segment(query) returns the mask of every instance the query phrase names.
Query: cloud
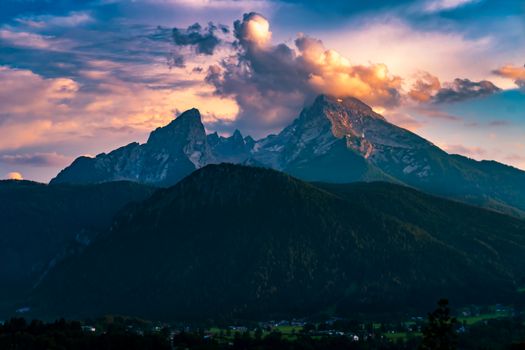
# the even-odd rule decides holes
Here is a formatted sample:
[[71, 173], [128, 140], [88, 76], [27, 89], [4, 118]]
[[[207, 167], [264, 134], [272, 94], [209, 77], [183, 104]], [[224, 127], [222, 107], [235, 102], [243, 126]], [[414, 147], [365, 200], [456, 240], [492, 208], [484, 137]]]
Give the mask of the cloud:
[[434, 102], [437, 103], [456, 102], [478, 97], [487, 96], [502, 90], [489, 81], [485, 80], [475, 82], [468, 79], [463, 79], [457, 78], [452, 82], [443, 84], [443, 86], [434, 97]]
[[487, 123], [482, 123], [478, 121], [472, 121], [466, 122], [465, 121], [464, 126], [471, 128], [482, 127], [490, 126], [488, 127], [500, 127], [509, 126], [513, 124], [512, 122], [508, 120], [499, 119], [497, 120], [493, 120], [485, 122]]
[[176, 67], [177, 68], [184, 68], [186, 67], [185, 60], [184, 56], [178, 53], [174, 52], [170, 52], [167, 57], [167, 63], [169, 68], [171, 69]]
[[423, 107], [419, 107], [414, 109], [421, 115], [428, 118], [433, 119], [447, 121], [460, 121], [461, 119], [460, 117], [453, 115], [441, 110], [433, 108]]
[[494, 120], [489, 122], [489, 126], [507, 126], [511, 124], [508, 120]]
[[[210, 22], [207, 27], [203, 28], [199, 23], [192, 24], [187, 29], [173, 28], [172, 35], [174, 44], [180, 46], [194, 46], [196, 54], [213, 55], [215, 48], [221, 43], [221, 39], [215, 34], [219, 27]], [[223, 32], [228, 30], [225, 26], [221, 26]]]
[[392, 107], [400, 104], [402, 78], [390, 74], [385, 64], [352, 65], [349, 60], [334, 50], [326, 49], [320, 40], [304, 35], [299, 35], [292, 46], [283, 43], [275, 45], [271, 43], [272, 34], [269, 23], [262, 15], [250, 12], [234, 23], [234, 33], [236, 40], [232, 47], [236, 50], [234, 55], [229, 56], [216, 65], [211, 65], [208, 70], [207, 81], [214, 86], [218, 95], [235, 99], [240, 109], [238, 123], [259, 133], [269, 128], [277, 130], [296, 116], [299, 109], [317, 94], [324, 93], [341, 96], [352, 95], [376, 107]]
[[446, 11], [454, 9], [470, 4], [475, 3], [481, 0], [430, 0], [425, 3], [423, 7], [424, 11], [432, 13], [435, 12]]
[[27, 47], [37, 49], [51, 49], [57, 45], [53, 37], [49, 36], [42, 35], [34, 33], [21, 31], [15, 31], [7, 29], [0, 29], [0, 39], [10, 43], [11, 45], [21, 47]]
[[480, 75], [495, 67], [493, 61], [498, 60], [494, 55], [495, 38], [490, 34], [470, 36], [461, 31], [450, 30], [447, 26], [448, 22], [441, 26], [425, 28], [394, 15], [381, 15], [369, 19], [360, 19], [353, 23], [323, 35], [324, 42], [329, 46], [336, 49], [345, 56], [352, 58], [353, 62], [363, 63], [370, 62], [381, 62], [387, 65], [391, 71], [406, 78], [412, 77], [418, 70], [430, 72], [439, 77], [443, 81], [450, 81], [457, 77], [473, 77], [486, 80], [488, 76]]
[[396, 125], [414, 132], [421, 128], [425, 125], [425, 122], [419, 120], [415, 118], [409, 113], [401, 111], [386, 111], [385, 116], [388, 121]]
[[270, 42], [272, 35], [271, 31], [269, 29], [270, 25], [267, 19], [258, 13], [253, 12], [249, 13], [244, 13], [242, 21], [237, 19], [234, 23], [234, 34], [241, 44], [245, 46], [252, 44], [256, 46], [264, 46]]
[[[236, 40], [232, 46], [234, 53], [224, 58], [220, 63], [209, 66], [206, 81], [215, 87], [216, 95], [235, 99], [240, 111], [235, 126], [260, 136], [269, 131], [277, 131], [292, 120], [301, 108], [319, 94], [324, 93], [339, 96], [354, 96], [374, 107], [391, 111], [404, 103], [403, 77], [391, 74], [387, 65], [382, 63], [356, 64], [336, 50], [326, 48], [321, 40], [300, 33], [291, 44], [272, 43], [273, 34], [268, 20], [260, 14], [252, 12], [243, 15], [242, 19], [234, 22], [234, 35]], [[424, 71], [419, 73], [417, 79], [407, 94], [410, 99], [419, 103], [436, 103], [455, 102], [486, 95], [499, 91], [495, 85], [488, 81], [483, 80], [478, 82], [467, 79], [456, 79], [451, 82], [441, 83], [438, 77]], [[434, 110], [426, 113], [426, 117], [459, 121], [458, 117]], [[405, 123], [413, 128], [416, 123]]]
[[[358, 1], [341, 0], [319, 1], [289, 0], [271, 0], [280, 4], [288, 4], [287, 11], [282, 14], [287, 20], [302, 23], [308, 23], [304, 21], [315, 19], [318, 20], [310, 25], [314, 26], [319, 24], [326, 25], [334, 25], [334, 19], [347, 19], [352, 16], [362, 15], [372, 11], [377, 12], [385, 10], [396, 10], [400, 7], [404, 7], [409, 4], [419, 1], [420, 0], [398, 0], [394, 1], [390, 0]], [[293, 18], [295, 13], [301, 13], [301, 17], [297, 16]]]
[[487, 96], [502, 90], [489, 81], [485, 80], [477, 82], [466, 79], [457, 78], [450, 82], [440, 83], [439, 78], [427, 72], [420, 72], [416, 80], [409, 91], [408, 96], [413, 100], [420, 103], [425, 103], [429, 102], [436, 103], [447, 103], [463, 101], [473, 98]]
[[[199, 106], [204, 116], [213, 112], [216, 117], [226, 120], [237, 114], [237, 107], [233, 101], [222, 99], [212, 94], [213, 88], [203, 84], [199, 80], [189, 81], [184, 73], [170, 72], [163, 64], [153, 65], [149, 64], [129, 66], [112, 62], [92, 61], [90, 70], [84, 72], [87, 78], [81, 83], [69, 78], [46, 78], [29, 70], [0, 66], [0, 103], [3, 107], [0, 111], [0, 150], [5, 156], [0, 159], [0, 163], [58, 163], [58, 157], [31, 156], [32, 152], [22, 151], [28, 147], [52, 149], [61, 154], [74, 154], [78, 152], [71, 149], [73, 145], [83, 153], [94, 153], [113, 148], [124, 143], [143, 139], [150, 131], [171, 121], [173, 117], [175, 109], [183, 110]], [[140, 77], [139, 81], [134, 81], [134, 76]], [[128, 80], [123, 80], [120, 76], [127, 76]]]
[[54, 152], [50, 153], [44, 153], [22, 154], [14, 154], [16, 155], [8, 154], [0, 155], [0, 163], [11, 165], [29, 165], [38, 167], [57, 166], [62, 166], [66, 165], [71, 162], [72, 158]]
[[48, 15], [26, 16], [19, 17], [14, 20], [26, 26], [35, 28], [58, 27], [75, 27], [96, 21], [89, 12], [83, 11], [73, 11], [65, 15]]
[[441, 88], [441, 84], [438, 78], [434, 76], [427, 72], [421, 72], [418, 74], [418, 78], [412, 86], [411, 90], [408, 93], [409, 97], [418, 102], [430, 102], [437, 91]]
[[3, 106], [0, 113], [4, 122], [8, 119], [15, 119], [19, 121], [28, 117], [33, 118], [32, 114], [36, 114], [40, 116], [49, 115], [66, 111], [69, 109], [69, 104], [79, 90], [80, 86], [76, 81], [68, 78], [49, 78], [47, 79], [28, 70], [19, 69], [15, 69], [5, 66], [0, 66], [0, 101]]
[[23, 180], [23, 177], [21, 173], [19, 172], [8, 172], [10, 173], [6, 174], [6, 179], [15, 180]]
[[447, 145], [443, 146], [444, 150], [452, 154], [460, 154], [473, 157], [477, 157], [485, 155], [487, 152], [486, 150], [480, 147], [470, 147], [462, 145], [456, 144], [454, 145]]
[[525, 155], [519, 155], [514, 153], [506, 156], [505, 155], [505, 159], [509, 161], [519, 162], [523, 162], [525, 165]]
[[520, 88], [525, 89], [525, 64], [523, 67], [519, 67], [511, 65], [505, 65], [493, 71], [494, 74], [507, 78], [514, 80], [515, 84]]
[[394, 76], [390, 74], [386, 65], [382, 64], [358, 65], [352, 65], [349, 60], [333, 49], [326, 49], [320, 40], [305, 36], [300, 36], [295, 42], [299, 55], [296, 60], [301, 65], [304, 72], [308, 73], [307, 81], [316, 93], [326, 93], [343, 96], [351, 95], [361, 99], [374, 106], [391, 107], [400, 105], [402, 79], [398, 76]]
[[[487, 127], [491, 121], [508, 118], [504, 113], [468, 117], [460, 105], [435, 104], [434, 95], [456, 77], [468, 77], [476, 81], [490, 78], [486, 74], [503, 62], [513, 62], [523, 37], [522, 22], [515, 5], [482, 1], [472, 7], [446, 1], [435, 1], [435, 12], [423, 12], [421, 4], [430, 4], [427, 0], [376, 1], [368, 2], [337, 0], [329, 2], [289, 0], [294, 4], [268, 1], [150, 0], [140, 1], [100, 0], [85, 2], [0, 0], [3, 36], [0, 64], [17, 66], [7, 73], [0, 71], [1, 81], [13, 87], [11, 91], [0, 86], [0, 153], [12, 156], [51, 152], [70, 155], [106, 151], [134, 140], [143, 141], [150, 130], [170, 121], [175, 110], [197, 107], [201, 110], [208, 130], [231, 131], [234, 127], [258, 137], [276, 131], [296, 117], [300, 109], [319, 92], [338, 93], [342, 91], [359, 97], [375, 107], [386, 107], [386, 116], [395, 123], [419, 132], [434, 142], [441, 137], [450, 144], [475, 143], [468, 139], [482, 127], [464, 133], [456, 115], [465, 115], [465, 120], [475, 119], [480, 126]], [[425, 84], [412, 88], [412, 80], [405, 80], [406, 94], [399, 86], [404, 78], [409, 79], [417, 68], [439, 75], [439, 87], [430, 79], [421, 78]], [[214, 29], [204, 23], [231, 23], [247, 10], [268, 14], [270, 22], [258, 13], [242, 17], [228, 34], [220, 24]], [[37, 173], [42, 181], [47, 168], [13, 167], [32, 179]], [[201, 42], [210, 30], [220, 42], [211, 49]], [[511, 76], [492, 81], [501, 87], [512, 87]], [[403, 114], [405, 108], [425, 108], [427, 113]], [[304, 29], [324, 41], [308, 36], [291, 34]], [[179, 45], [175, 45], [172, 28], [175, 24], [179, 33]], [[1, 174], [12, 170], [3, 162], [0, 166]], [[518, 132], [519, 121], [512, 120], [512, 131]], [[411, 91], [410, 100], [420, 102], [410, 105], [405, 97]], [[178, 69], [166, 69], [166, 56], [172, 66]], [[18, 11], [10, 10], [18, 6], [29, 7]], [[465, 14], [473, 18], [468, 22], [463, 21]], [[201, 28], [188, 26], [197, 21]], [[201, 83], [206, 76], [211, 85]]]

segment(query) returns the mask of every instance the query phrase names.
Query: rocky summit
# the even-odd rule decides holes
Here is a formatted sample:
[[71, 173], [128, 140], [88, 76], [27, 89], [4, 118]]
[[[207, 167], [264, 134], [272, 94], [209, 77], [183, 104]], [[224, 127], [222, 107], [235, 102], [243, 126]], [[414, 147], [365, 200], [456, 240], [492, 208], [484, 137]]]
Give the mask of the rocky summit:
[[206, 135], [199, 111], [194, 108], [183, 113], [169, 124], [153, 131], [145, 144], [132, 143], [107, 154], [99, 154], [94, 158], [80, 157], [53, 179], [51, 183], [94, 183], [121, 180], [130, 180], [160, 186], [173, 185], [195, 170], [209, 164], [226, 162], [270, 167], [290, 174], [305, 180], [338, 183], [381, 180], [408, 185], [431, 193], [464, 201], [519, 216], [525, 215], [525, 172], [494, 161], [477, 161], [458, 155], [450, 155], [425, 139], [407, 130], [390, 123], [366, 104], [352, 97], [338, 97], [319, 95], [313, 104], [302, 111], [297, 119], [278, 134], [255, 140], [248, 136], [244, 138], [238, 129], [228, 138], [214, 133]]

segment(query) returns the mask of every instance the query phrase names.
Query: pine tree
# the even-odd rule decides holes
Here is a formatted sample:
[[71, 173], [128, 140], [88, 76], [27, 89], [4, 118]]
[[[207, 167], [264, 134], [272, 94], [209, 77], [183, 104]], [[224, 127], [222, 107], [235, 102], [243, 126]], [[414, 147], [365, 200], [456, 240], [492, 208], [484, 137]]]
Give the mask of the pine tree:
[[457, 319], [451, 316], [448, 304], [448, 300], [444, 299], [439, 300], [437, 309], [428, 314], [427, 324], [422, 331], [423, 335], [423, 339], [419, 349], [422, 350], [452, 350], [457, 348], [457, 334], [455, 329], [457, 324]]

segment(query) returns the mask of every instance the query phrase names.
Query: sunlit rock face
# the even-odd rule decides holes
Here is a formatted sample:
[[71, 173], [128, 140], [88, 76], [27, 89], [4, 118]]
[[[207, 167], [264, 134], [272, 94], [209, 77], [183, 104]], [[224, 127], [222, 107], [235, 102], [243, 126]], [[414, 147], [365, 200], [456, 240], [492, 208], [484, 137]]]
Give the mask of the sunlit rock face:
[[[342, 182], [358, 180], [365, 178], [370, 166], [361, 158], [368, 158], [375, 147], [365, 140], [364, 129], [371, 129], [374, 123], [388, 125], [381, 116], [359, 100], [351, 98], [339, 99], [321, 95], [310, 108], [305, 109], [295, 121], [278, 135], [272, 135], [257, 141], [250, 137], [244, 137], [238, 129], [229, 137], [220, 136], [216, 133], [206, 135], [199, 111], [195, 109], [188, 110], [167, 125], [153, 131], [145, 144], [132, 143], [107, 154], [103, 153], [94, 158], [80, 157], [69, 167], [63, 170], [52, 182], [88, 183], [121, 180], [129, 180], [158, 185], [172, 185], [196, 169], [208, 164], [224, 162], [254, 164], [283, 170], [307, 179]], [[335, 157], [329, 166], [320, 168], [318, 161], [325, 162], [324, 157], [331, 152], [337, 153], [341, 151], [346, 154]], [[379, 170], [377, 179], [386, 179]], [[378, 134], [372, 131], [371, 136]]]
[[208, 164], [224, 162], [243, 162], [249, 157], [250, 149], [247, 145], [253, 146], [253, 141], [249, 137], [246, 141], [238, 130], [230, 137], [224, 137], [214, 134], [207, 135], [201, 120], [201, 115], [197, 109], [190, 109], [179, 116], [166, 126], [158, 128], [152, 132], [145, 144], [132, 143], [108, 153], [99, 154], [95, 158], [79, 157], [68, 167], [59, 173], [51, 182], [56, 183], [94, 183], [121, 180], [127, 180], [162, 186], [168, 186], [176, 183], [191, 172]]
[[153, 131], [145, 144], [132, 143], [107, 154], [100, 154], [94, 158], [80, 157], [53, 179], [52, 183], [93, 183], [120, 180], [129, 180], [161, 186], [171, 186], [195, 170], [208, 164], [227, 162], [269, 167], [283, 171], [305, 180], [340, 183], [381, 180], [405, 184], [436, 194], [464, 200], [468, 202], [519, 215], [525, 215], [525, 172], [496, 162], [476, 161], [457, 155], [450, 155], [426, 140], [411, 132], [390, 123], [360, 100], [350, 97], [334, 97], [320, 94], [312, 105], [302, 111], [297, 119], [277, 135], [270, 135], [257, 141], [248, 136], [244, 137], [238, 129], [228, 138], [214, 133], [206, 135], [199, 111], [195, 109], [188, 110], [167, 125]]
[[380, 115], [376, 113], [367, 105], [353, 97], [339, 98], [322, 95], [315, 100], [312, 106], [303, 110], [300, 116], [277, 136], [264, 139], [257, 142], [252, 152], [254, 158], [260, 162], [309, 180], [319, 181], [346, 182], [361, 180], [387, 180], [391, 176], [386, 172], [382, 171], [381, 167], [392, 161], [399, 167], [403, 165], [421, 169], [419, 176], [425, 176], [425, 168], [428, 164], [423, 159], [417, 162], [412, 157], [420, 150], [427, 151], [434, 147], [431, 143], [406, 130], [389, 123]]
[[145, 144], [132, 143], [107, 154], [103, 153], [98, 155], [94, 158], [81, 157], [75, 160], [71, 166], [63, 170], [51, 183], [58, 183], [62, 182], [81, 183], [102, 182], [120, 180], [129, 180], [158, 185], [171, 185], [196, 169], [215, 161], [206, 139], [206, 135], [199, 111], [194, 108], [185, 112], [166, 126], [153, 131]]

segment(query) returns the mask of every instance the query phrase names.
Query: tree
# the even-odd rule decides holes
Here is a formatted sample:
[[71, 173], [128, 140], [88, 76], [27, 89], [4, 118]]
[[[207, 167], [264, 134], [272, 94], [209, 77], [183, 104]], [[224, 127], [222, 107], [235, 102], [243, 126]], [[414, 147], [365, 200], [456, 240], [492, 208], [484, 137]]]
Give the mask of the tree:
[[257, 327], [254, 334], [256, 340], [259, 341], [260, 341], [263, 335], [263, 333], [261, 329], [262, 328]]
[[310, 323], [307, 323], [303, 326], [302, 331], [303, 333], [307, 333], [314, 332], [316, 330], [316, 326], [314, 324]]
[[457, 334], [455, 328], [457, 324], [457, 319], [451, 316], [447, 298], [439, 300], [437, 309], [428, 314], [427, 324], [423, 329], [423, 339], [419, 349], [422, 350], [449, 350], [456, 349], [457, 345]]

